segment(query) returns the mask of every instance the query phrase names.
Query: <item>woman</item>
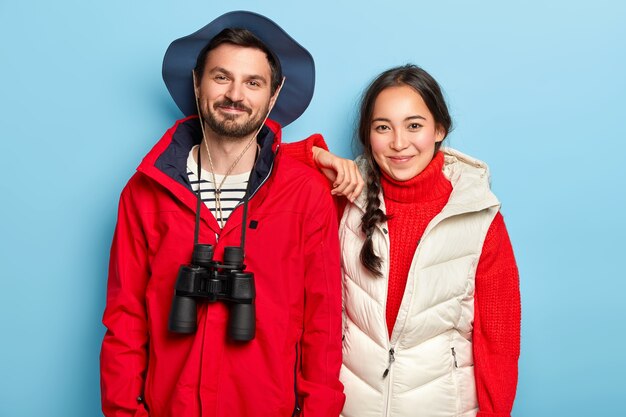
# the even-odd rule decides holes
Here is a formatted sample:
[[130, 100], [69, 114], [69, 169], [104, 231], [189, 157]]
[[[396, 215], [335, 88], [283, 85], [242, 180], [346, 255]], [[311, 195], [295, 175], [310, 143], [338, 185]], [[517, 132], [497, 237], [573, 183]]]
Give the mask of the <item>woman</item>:
[[452, 125], [444, 98], [436, 81], [420, 67], [409, 65], [391, 69], [378, 76], [367, 89], [362, 100], [358, 133], [365, 152], [357, 163], [366, 181], [366, 189], [357, 197], [358, 183], [348, 179], [355, 176], [349, 167], [321, 148], [313, 148], [313, 162], [332, 177], [339, 172], [336, 192], [350, 197], [340, 224], [343, 269], [344, 327], [342, 380], [347, 398], [343, 413], [345, 417], [391, 416], [509, 416], [515, 396], [519, 350], [520, 306], [518, 272], [498, 200], [490, 191], [488, 170], [485, 164], [452, 149], [439, 150]]

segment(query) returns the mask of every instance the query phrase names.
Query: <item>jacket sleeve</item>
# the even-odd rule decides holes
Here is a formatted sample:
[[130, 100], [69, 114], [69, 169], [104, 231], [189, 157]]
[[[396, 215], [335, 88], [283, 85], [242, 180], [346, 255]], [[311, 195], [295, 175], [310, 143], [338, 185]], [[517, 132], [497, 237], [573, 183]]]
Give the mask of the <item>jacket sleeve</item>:
[[300, 369], [297, 381], [297, 388], [304, 417], [337, 417], [342, 409], [345, 398], [339, 376], [342, 358], [341, 347], [341, 327], [342, 323], [341, 302], [341, 284], [337, 219], [331, 196], [324, 190], [311, 201], [316, 201], [314, 212], [306, 222], [305, 231], [306, 246], [305, 261], [305, 302], [303, 332], [300, 343], [301, 352]]
[[519, 276], [511, 244], [502, 215], [498, 213], [492, 223], [486, 237], [476, 273], [475, 308], [473, 343], [476, 386], [479, 408], [478, 417], [510, 417], [516, 392], [518, 372], [518, 360], [520, 352], [520, 333], [521, 311], [519, 285]]
[[312, 168], [317, 169], [317, 167], [313, 159], [313, 153], [312, 149], [314, 146], [328, 151], [328, 148], [321, 134], [314, 134], [305, 139], [297, 142], [295, 142], [282, 144], [284, 154], [303, 163]]
[[[299, 161], [321, 173], [313, 159], [313, 153], [312, 149], [314, 146], [329, 151], [326, 142], [321, 134], [313, 134], [307, 138], [297, 142], [287, 143], [282, 145], [282, 152], [287, 156]], [[333, 201], [337, 218], [337, 222], [339, 222], [347, 205], [348, 200], [342, 196], [333, 196]], [[325, 177], [323, 177], [325, 182], [332, 187], [332, 182]]]
[[107, 330], [103, 340], [100, 359], [101, 377], [101, 396], [103, 413], [107, 417], [147, 417], [148, 413], [142, 402], [145, 372], [147, 365], [147, 344], [148, 340], [147, 321], [147, 314], [145, 306], [145, 290], [149, 275], [146, 242], [139, 220], [137, 209], [132, 203], [132, 192], [129, 184], [121, 194], [117, 223], [111, 249], [106, 304], [103, 320]]

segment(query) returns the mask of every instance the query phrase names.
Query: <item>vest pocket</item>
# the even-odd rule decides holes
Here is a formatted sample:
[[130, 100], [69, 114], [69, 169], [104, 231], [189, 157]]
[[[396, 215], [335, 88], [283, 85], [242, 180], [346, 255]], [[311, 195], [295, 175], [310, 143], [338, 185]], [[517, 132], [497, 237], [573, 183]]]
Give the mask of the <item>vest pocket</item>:
[[458, 368], [458, 363], [457, 361], [455, 347], [451, 347], [451, 353], [453, 361], [453, 365], [455, 369]]
[[454, 385], [455, 395], [456, 401], [455, 405], [457, 416], [460, 412], [461, 407], [460, 400], [460, 396], [461, 396], [459, 383], [458, 378], [459, 376], [457, 372], [460, 370], [458, 368], [457, 353], [454, 346], [450, 346], [450, 353], [452, 361], [451, 371], [452, 381]]
[[450, 340], [448, 354], [450, 359], [449, 371], [448, 371], [454, 385], [453, 392], [456, 398], [456, 411], [458, 416], [474, 415], [478, 406], [475, 386], [474, 367], [472, 357], [471, 342], [461, 337], [457, 337]]

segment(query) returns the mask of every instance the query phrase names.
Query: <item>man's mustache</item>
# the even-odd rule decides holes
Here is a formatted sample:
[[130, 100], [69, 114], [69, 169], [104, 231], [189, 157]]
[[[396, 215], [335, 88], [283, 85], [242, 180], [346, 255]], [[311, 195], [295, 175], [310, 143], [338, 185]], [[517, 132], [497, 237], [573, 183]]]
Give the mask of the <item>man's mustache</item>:
[[224, 99], [224, 100], [214, 103], [214, 109], [217, 109], [219, 107], [229, 107], [244, 111], [248, 113], [250, 115], [252, 111], [253, 110], [239, 102], [235, 102], [228, 99]]

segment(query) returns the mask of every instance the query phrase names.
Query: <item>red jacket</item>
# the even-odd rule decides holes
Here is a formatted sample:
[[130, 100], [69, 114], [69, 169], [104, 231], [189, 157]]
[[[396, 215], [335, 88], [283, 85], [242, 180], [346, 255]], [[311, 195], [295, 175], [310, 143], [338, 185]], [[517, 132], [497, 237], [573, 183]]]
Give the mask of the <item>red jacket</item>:
[[[335, 209], [325, 181], [311, 169], [293, 159], [280, 155], [280, 126], [269, 120], [259, 136], [261, 148], [258, 162], [250, 180], [254, 191], [249, 203], [245, 261], [247, 270], [254, 273], [256, 292], [256, 338], [246, 344], [228, 341], [226, 333], [228, 306], [221, 302], [198, 304], [198, 331], [190, 336], [168, 332], [167, 325], [179, 265], [190, 263], [193, 241], [196, 198], [188, 183], [186, 165], [189, 149], [201, 139], [199, 119], [192, 117], [177, 121], [144, 159], [121, 194], [117, 225], [111, 251], [106, 307], [103, 322], [107, 328], [101, 350], [101, 378], [103, 411], [106, 416], [195, 417], [245, 417], [289, 417], [301, 411], [304, 417], [338, 416], [345, 400], [338, 377], [341, 364], [341, 302], [339, 249]], [[239, 246], [243, 206], [236, 207], [222, 231], [205, 205], [201, 206], [200, 242], [216, 245], [214, 259], [221, 259], [224, 246]]]

